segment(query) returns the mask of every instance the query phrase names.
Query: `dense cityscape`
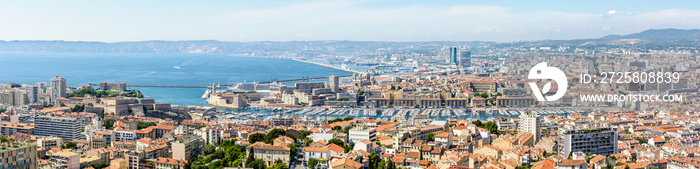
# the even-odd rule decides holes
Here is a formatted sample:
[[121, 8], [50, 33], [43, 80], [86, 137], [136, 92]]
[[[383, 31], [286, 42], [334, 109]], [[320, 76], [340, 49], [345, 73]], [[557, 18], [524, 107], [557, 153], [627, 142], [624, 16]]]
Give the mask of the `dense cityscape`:
[[0, 169], [700, 169], [700, 1], [599, 0], [577, 1], [332, 0], [194, 1], [39, 1], [1, 1], [0, 9]]
[[[425, 43], [421, 45], [411, 44], [412, 49], [391, 50], [379, 48], [371, 52], [345, 56], [321, 54], [267, 55], [260, 57], [305, 62], [355, 73], [349, 76], [307, 77], [290, 81], [294, 83], [290, 86], [279, 83], [274, 77], [268, 82], [215, 83], [201, 86], [207, 89], [201, 98], [209, 105], [172, 105], [148, 97], [125, 82], [104, 82], [79, 86], [67, 86], [68, 78], [58, 76], [33, 84], [0, 83], [0, 122], [2, 168], [232, 168], [310, 168], [314, 169], [355, 168], [385, 169], [398, 168], [699, 168], [700, 162], [696, 157], [700, 152], [700, 116], [698, 112], [698, 52], [697, 47], [669, 47], [665, 49], [651, 49], [622, 45], [612, 48], [582, 48], [578, 45], [501, 47], [506, 45], [493, 44], [482, 46], [454, 46]], [[528, 71], [540, 62], [564, 70], [568, 92], [556, 101], [539, 101], [534, 91], [528, 88], [528, 83], [543, 84], [549, 80], [530, 80]], [[658, 78], [670, 71], [675, 73], [656, 83], [630, 80], [626, 83], [600, 82], [606, 80], [602, 75], [622, 71], [641, 72], [648, 76], [659, 71]], [[585, 95], [613, 95], [664, 94], [674, 96], [670, 101], [628, 100], [589, 100]], [[549, 95], [558, 93], [558, 85], [541, 93]], [[418, 45], [426, 48], [416, 51]]]

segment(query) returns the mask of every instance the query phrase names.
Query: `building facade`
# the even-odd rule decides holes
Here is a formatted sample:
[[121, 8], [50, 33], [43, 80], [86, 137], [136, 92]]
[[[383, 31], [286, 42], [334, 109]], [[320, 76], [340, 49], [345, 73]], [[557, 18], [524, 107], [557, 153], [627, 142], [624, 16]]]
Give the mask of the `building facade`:
[[559, 143], [558, 154], [568, 154], [571, 152], [576, 152], [580, 151], [585, 154], [592, 153], [606, 156], [618, 153], [617, 145], [618, 139], [618, 133], [617, 128], [613, 127], [608, 128], [582, 129], [575, 130], [560, 128], [559, 131]]
[[113, 83], [101, 82], [100, 85], [100, 90], [103, 91], [126, 91], [126, 86], [128, 85], [124, 82], [120, 83]]
[[7, 169], [11, 168], [26, 169], [33, 169], [37, 168], [37, 145], [35, 144], [19, 142], [12, 142], [8, 143], [3, 143], [0, 146], [0, 168]]
[[172, 144], [172, 158], [175, 159], [180, 160], [184, 160], [188, 161], [197, 156], [205, 144], [205, 143], [201, 136], [197, 135], [187, 135], [176, 139]]
[[330, 77], [329, 75], [329, 87], [333, 93], [338, 93], [339, 91], [339, 76], [335, 75], [331, 75]]
[[57, 103], [57, 99], [61, 97], [67, 97], [67, 85], [66, 78], [61, 76], [56, 76], [51, 79], [51, 100], [53, 103]]
[[65, 117], [43, 116], [35, 118], [34, 134], [41, 136], [57, 136], [62, 138], [69, 142], [75, 139], [79, 139], [81, 134], [80, 134], [83, 123], [75, 118]]
[[541, 140], [540, 139], [540, 129], [542, 121], [541, 119], [536, 113], [526, 112], [525, 114], [521, 114], [519, 117], [518, 124], [518, 131], [520, 132], [524, 132], [533, 134], [535, 137], [535, 141]]
[[247, 156], [251, 155], [250, 154], [250, 148], [254, 153], [254, 157], [257, 159], [261, 159], [267, 166], [271, 166], [275, 165], [275, 160], [280, 160], [284, 162], [284, 163], [288, 165], [290, 161], [289, 156], [290, 158], [290, 148], [285, 146], [277, 146], [266, 144], [261, 142], [257, 142], [248, 147], [249, 151], [247, 151]]

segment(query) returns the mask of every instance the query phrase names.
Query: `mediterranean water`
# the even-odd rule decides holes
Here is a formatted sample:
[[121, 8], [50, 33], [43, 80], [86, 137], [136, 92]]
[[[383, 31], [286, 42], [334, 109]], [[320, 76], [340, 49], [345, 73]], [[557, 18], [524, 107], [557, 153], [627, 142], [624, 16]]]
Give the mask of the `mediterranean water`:
[[[38, 82], [45, 82], [49, 84], [51, 78], [55, 76], [66, 76], [68, 86], [73, 86], [77, 87], [91, 83], [108, 82], [125, 82], [129, 84], [166, 85], [205, 85], [213, 83], [229, 84], [242, 82], [269, 81], [274, 78], [281, 80], [308, 77], [312, 78], [333, 75], [352, 75], [352, 73], [327, 67], [284, 59], [276, 59], [257, 57], [234, 56], [219, 54], [160, 54], [128, 53], [63, 53], [41, 52], [0, 52], [0, 83], [34, 84]], [[153, 98], [158, 102], [166, 102], [175, 105], [207, 105], [201, 97], [206, 88], [168, 87], [127, 87], [131, 89], [140, 90], [147, 98]]]

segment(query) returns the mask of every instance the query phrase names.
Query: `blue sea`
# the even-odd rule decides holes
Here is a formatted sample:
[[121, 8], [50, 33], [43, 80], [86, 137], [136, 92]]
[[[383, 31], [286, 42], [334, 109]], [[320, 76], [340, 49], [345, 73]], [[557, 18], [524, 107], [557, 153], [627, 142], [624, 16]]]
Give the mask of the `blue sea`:
[[[33, 84], [37, 82], [49, 82], [53, 76], [62, 76], [66, 77], [68, 85], [78, 87], [89, 83], [110, 82], [125, 82], [129, 84], [176, 85], [206, 85], [212, 83], [226, 84], [247, 81], [268, 81], [274, 78], [281, 80], [308, 77], [320, 77], [332, 75], [351, 75], [353, 73], [326, 67], [284, 59], [275, 59], [256, 57], [233, 56], [218, 54], [169, 54], [115, 53], [54, 53], [0, 52], [0, 83]], [[140, 90], [146, 97], [153, 98], [158, 102], [166, 102], [176, 105], [206, 105], [201, 97], [206, 88], [141, 87], [128, 87], [131, 89]]]

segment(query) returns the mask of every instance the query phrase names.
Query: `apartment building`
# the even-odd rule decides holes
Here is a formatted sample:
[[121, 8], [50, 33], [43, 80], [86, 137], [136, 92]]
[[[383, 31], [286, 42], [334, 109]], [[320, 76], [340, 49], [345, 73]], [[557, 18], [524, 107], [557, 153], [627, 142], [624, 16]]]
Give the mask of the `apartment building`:
[[17, 123], [3, 122], [1, 126], [0, 127], [0, 134], [5, 135], [13, 135], [17, 133], [21, 133], [33, 135], [34, 133], [34, 124], [21, 123]]
[[349, 130], [349, 140], [355, 143], [360, 142], [365, 140], [376, 141], [376, 129], [372, 127], [368, 127], [363, 125], [359, 125]]
[[82, 123], [75, 118], [67, 117], [43, 116], [35, 117], [34, 134], [40, 136], [57, 136], [62, 138], [69, 142], [75, 139], [79, 139], [81, 136]]
[[569, 129], [559, 128], [559, 144], [558, 153], [564, 155], [570, 152], [576, 152], [580, 151], [585, 154], [592, 153], [606, 156], [619, 153], [617, 147], [618, 139], [618, 133], [617, 128], [613, 127], [608, 128], [580, 129]]
[[182, 137], [178, 138], [171, 144], [172, 148], [172, 158], [175, 159], [180, 160], [184, 160], [188, 161], [196, 157], [201, 150], [205, 144], [205, 143], [201, 136], [197, 135], [187, 135]]
[[5, 143], [0, 144], [0, 168], [12, 168], [33, 169], [37, 168], [37, 145], [35, 144], [20, 142], [11, 142]]

